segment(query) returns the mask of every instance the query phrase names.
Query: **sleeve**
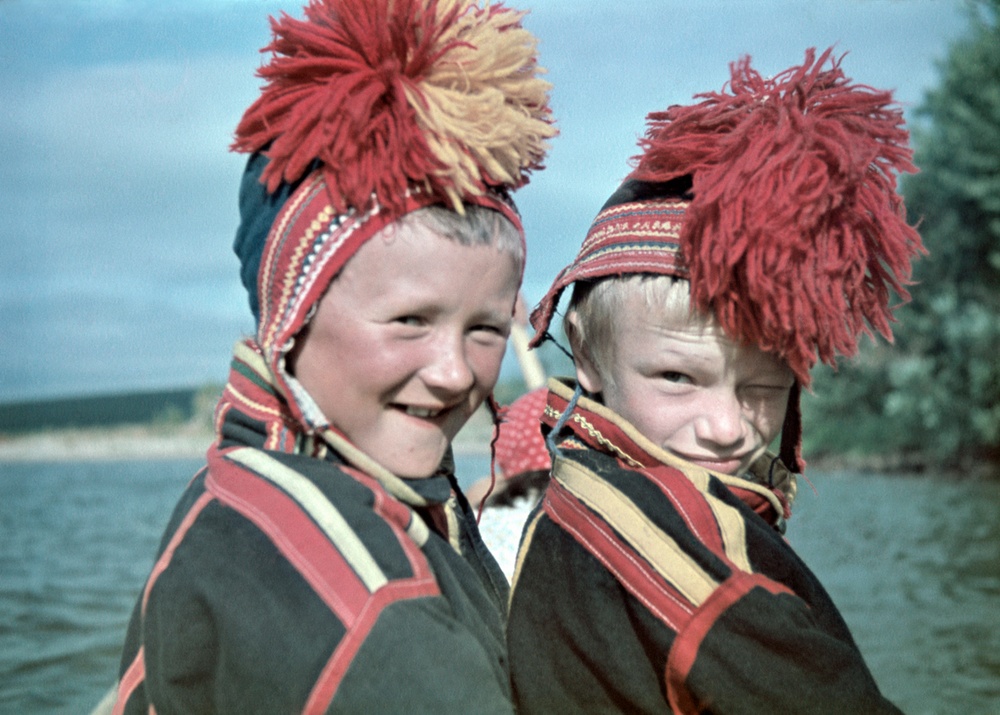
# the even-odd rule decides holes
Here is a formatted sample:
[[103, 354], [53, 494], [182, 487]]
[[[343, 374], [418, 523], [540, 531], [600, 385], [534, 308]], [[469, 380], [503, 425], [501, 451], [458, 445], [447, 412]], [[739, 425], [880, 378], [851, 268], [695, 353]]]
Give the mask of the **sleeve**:
[[900, 713], [898, 709], [882, 695], [856, 646], [823, 629], [806, 602], [762, 577], [738, 572], [715, 591], [680, 632], [670, 653], [667, 672], [669, 698], [676, 712], [759, 713], [789, 712], [843, 714]]
[[649, 614], [592, 555], [542, 513], [526, 529], [526, 542], [515, 578], [508, 625], [508, 644], [514, 700], [521, 715], [572, 712], [662, 713], [667, 711], [662, 675], [673, 634]]
[[680, 623], [664, 617], [663, 603], [641, 602], [591, 552], [543, 514], [528, 529], [511, 602], [508, 641], [515, 702], [520, 713], [581, 712], [772, 714], [776, 712], [819, 713], [899, 713], [881, 694], [855, 645], [834, 635], [820, 624], [807, 604], [784, 587], [761, 576], [736, 571]]

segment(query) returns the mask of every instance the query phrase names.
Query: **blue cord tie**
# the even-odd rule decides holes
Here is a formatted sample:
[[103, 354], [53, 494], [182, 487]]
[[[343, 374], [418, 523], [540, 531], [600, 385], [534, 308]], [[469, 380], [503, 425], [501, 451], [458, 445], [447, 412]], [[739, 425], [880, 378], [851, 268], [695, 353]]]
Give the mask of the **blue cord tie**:
[[546, 444], [551, 457], [554, 458], [558, 454], [559, 450], [554, 439], [566, 424], [575, 408], [578, 400], [583, 394], [583, 388], [578, 384], [575, 389], [573, 395], [564, 411], [552, 429], [546, 437]]

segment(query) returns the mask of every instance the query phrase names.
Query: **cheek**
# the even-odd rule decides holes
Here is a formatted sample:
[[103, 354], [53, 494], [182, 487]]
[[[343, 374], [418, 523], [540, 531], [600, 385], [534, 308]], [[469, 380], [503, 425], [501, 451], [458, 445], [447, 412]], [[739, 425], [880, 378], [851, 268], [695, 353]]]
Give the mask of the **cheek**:
[[605, 380], [603, 396], [604, 404], [635, 427], [648, 438], [660, 442], [673, 431], [674, 426], [670, 423], [677, 417], [677, 411], [672, 409], [658, 398], [655, 390], [648, 389], [641, 382], [636, 383], [619, 377], [613, 381]]
[[498, 341], [498, 344], [484, 345], [474, 344], [466, 349], [470, 368], [476, 377], [477, 382], [488, 390], [492, 389], [499, 375], [504, 355], [506, 351], [506, 341]]
[[788, 394], [780, 398], [769, 400], [763, 405], [754, 421], [758, 430], [768, 443], [778, 436], [783, 425], [788, 403]]

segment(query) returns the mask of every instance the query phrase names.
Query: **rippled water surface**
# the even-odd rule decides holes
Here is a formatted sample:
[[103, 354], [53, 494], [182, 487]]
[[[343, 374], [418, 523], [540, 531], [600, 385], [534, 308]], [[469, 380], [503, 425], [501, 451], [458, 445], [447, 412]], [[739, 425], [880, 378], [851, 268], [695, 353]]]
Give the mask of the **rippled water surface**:
[[789, 530], [789, 540], [823, 581], [846, 618], [883, 691], [907, 713], [1000, 713], [1000, 484], [975, 482], [950, 483], [926, 478], [906, 478], [851, 474], [812, 475], [819, 496], [804, 484]]
[[[817, 493], [803, 483], [787, 537], [821, 578], [842, 610], [885, 693], [908, 713], [1000, 713], [1000, 484], [862, 475], [811, 473]], [[0, 713], [87, 713], [115, 678], [125, 626], [172, 505], [201, 462], [187, 460], [0, 465]], [[460, 460], [458, 470], [470, 479], [489, 472], [486, 459]]]

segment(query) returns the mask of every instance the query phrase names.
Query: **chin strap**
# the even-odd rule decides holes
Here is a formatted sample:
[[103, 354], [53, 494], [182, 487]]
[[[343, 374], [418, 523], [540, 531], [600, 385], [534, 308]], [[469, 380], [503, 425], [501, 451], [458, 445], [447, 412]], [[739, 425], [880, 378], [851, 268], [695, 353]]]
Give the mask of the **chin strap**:
[[797, 380], [789, 393], [788, 403], [782, 429], [779, 456], [781, 460], [788, 469], [794, 473], [801, 474], [806, 466], [801, 454], [802, 443], [801, 386]]
[[496, 447], [499, 436], [499, 426], [502, 419], [502, 411], [492, 392], [486, 398], [486, 403], [491, 413], [493, 424], [493, 434], [490, 443], [490, 485], [477, 507], [476, 522], [480, 523], [484, 508], [489, 497], [495, 489], [496, 483]]
[[553, 460], [558, 453], [559, 449], [556, 443], [556, 438], [569, 419], [574, 410], [579, 399], [583, 394], [583, 389], [581, 385], [577, 384], [573, 394], [565, 409], [556, 423], [553, 428], [546, 437], [546, 444], [549, 452]]

